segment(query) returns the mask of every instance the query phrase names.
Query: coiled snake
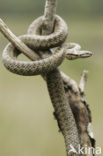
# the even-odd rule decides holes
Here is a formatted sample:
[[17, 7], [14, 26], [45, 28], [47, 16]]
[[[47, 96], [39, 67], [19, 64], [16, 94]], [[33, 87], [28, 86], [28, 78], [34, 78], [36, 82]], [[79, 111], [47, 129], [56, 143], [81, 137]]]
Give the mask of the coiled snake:
[[[43, 17], [40, 17], [37, 19], [29, 26], [28, 33], [25, 35], [20, 36], [19, 39], [30, 48], [39, 56], [37, 60], [33, 61], [34, 59], [30, 62], [22, 61], [20, 61], [16, 59], [21, 52], [21, 51], [17, 50], [13, 44], [9, 43], [4, 50], [2, 55], [4, 66], [10, 71], [17, 74], [22, 75], [29, 76], [34, 75], [38, 75], [40, 74], [44, 76], [47, 82], [47, 84], [49, 92], [55, 111], [59, 124], [65, 139], [67, 155], [70, 156], [74, 156], [77, 154], [73, 153], [69, 154], [70, 146], [71, 143], [77, 150], [77, 146], [79, 143], [79, 137], [75, 134], [77, 134], [77, 130], [75, 122], [69, 104], [68, 106], [68, 101], [65, 94], [63, 85], [63, 81], [60, 77], [64, 78], [57, 68], [63, 61], [66, 58], [71, 60], [72, 59], [80, 58], [84, 57], [89, 57], [92, 53], [88, 51], [80, 51], [81, 47], [78, 44], [72, 43], [63, 44], [68, 34], [68, 30], [67, 25], [62, 18], [56, 15], [54, 17], [55, 23], [53, 31], [50, 35], [41, 35], [42, 31]], [[41, 57], [40, 51], [44, 52], [44, 57], [45, 55], [45, 51], [50, 51], [51, 48], [56, 48], [52, 51], [51, 55], [49, 55], [45, 58]]]
[[[31, 62], [17, 61], [16, 58], [21, 52], [14, 49], [16, 48], [10, 43], [7, 45], [3, 52], [3, 62], [6, 68], [12, 72], [17, 74], [30, 76], [32, 75], [36, 75], [51, 71], [57, 67], [61, 64], [65, 57], [69, 59], [75, 59], [77, 55], [79, 57], [86, 57], [90, 55], [90, 52], [86, 51], [88, 52], [83, 53], [83, 51], [80, 51], [80, 47], [78, 44], [72, 43], [66, 44], [63, 46], [60, 45], [62, 45], [66, 38], [68, 33], [68, 29], [66, 24], [62, 18], [56, 15], [55, 18], [55, 28], [53, 33], [49, 35], [45, 36], [41, 36], [40, 33], [42, 25], [42, 17], [40, 17], [33, 22], [30, 26], [28, 30], [28, 33], [29, 34], [20, 36], [19, 39], [25, 43], [27, 45], [34, 50], [44, 50], [48, 49], [58, 47], [56, 50], [55, 51], [50, 57], [40, 60]], [[62, 47], [59, 47], [58, 46], [60, 46]]]

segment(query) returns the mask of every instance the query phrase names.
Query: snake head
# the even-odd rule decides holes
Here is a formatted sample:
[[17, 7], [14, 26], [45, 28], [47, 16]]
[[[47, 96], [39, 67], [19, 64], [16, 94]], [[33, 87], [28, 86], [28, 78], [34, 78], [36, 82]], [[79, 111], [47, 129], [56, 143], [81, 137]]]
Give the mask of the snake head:
[[70, 60], [81, 58], [86, 58], [92, 56], [92, 52], [88, 51], [81, 50], [83, 51], [75, 50], [71, 51], [67, 50], [66, 54], [66, 58]]
[[79, 44], [73, 43], [68, 43], [64, 45], [65, 49], [66, 58], [70, 60], [76, 59], [79, 58], [86, 58], [92, 56], [92, 52], [84, 50], [81, 50], [81, 48]]

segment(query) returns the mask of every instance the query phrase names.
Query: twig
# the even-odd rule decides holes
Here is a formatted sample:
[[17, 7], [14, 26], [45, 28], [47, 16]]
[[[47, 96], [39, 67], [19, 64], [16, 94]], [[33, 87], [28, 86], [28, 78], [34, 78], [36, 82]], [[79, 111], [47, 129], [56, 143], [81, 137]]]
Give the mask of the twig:
[[42, 30], [42, 34], [48, 35], [48, 34], [52, 33], [54, 24], [54, 19], [55, 21], [54, 16], [56, 12], [56, 6], [57, 0], [46, 0], [46, 3], [44, 13], [43, 23]]
[[79, 87], [81, 94], [84, 94], [85, 84], [87, 80], [88, 71], [84, 70], [81, 76], [81, 81], [80, 79]]

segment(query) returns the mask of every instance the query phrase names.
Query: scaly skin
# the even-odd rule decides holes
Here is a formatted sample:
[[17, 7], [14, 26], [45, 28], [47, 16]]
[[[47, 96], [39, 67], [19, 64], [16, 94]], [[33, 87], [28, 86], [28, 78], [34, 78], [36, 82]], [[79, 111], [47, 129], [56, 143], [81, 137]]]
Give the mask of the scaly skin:
[[[58, 47], [59, 45], [59, 48], [49, 56], [45, 58], [41, 57], [42, 59], [40, 60], [28, 62], [15, 60], [17, 59], [15, 58], [22, 52], [18, 51], [10, 42], [3, 51], [3, 62], [6, 68], [12, 72], [17, 74], [26, 76], [37, 75], [42, 74], [40, 75], [45, 75], [49, 92], [55, 111], [58, 121], [64, 137], [66, 146], [67, 155], [70, 156], [76, 156], [76, 154], [72, 152], [73, 153], [69, 153], [70, 148], [70, 144], [71, 144], [77, 149], [79, 142], [78, 132], [77, 129], [73, 115], [69, 103], [68, 105], [68, 100], [65, 95], [64, 87], [60, 72], [57, 68], [62, 62], [66, 56], [69, 59], [73, 59], [78, 58], [82, 56], [83, 57], [80, 52], [80, 48], [81, 47], [76, 44], [70, 43], [67, 45], [60, 46], [64, 43], [68, 33], [67, 25], [59, 16], [55, 16], [55, 24], [54, 31], [52, 34], [45, 36], [46, 35], [41, 36], [42, 18], [42, 17], [39, 18], [33, 22], [30, 26], [28, 30], [28, 34], [26, 35], [20, 36], [19, 39], [21, 40], [27, 45], [34, 50], [39, 55], [40, 55], [40, 51], [48, 50], [51, 48]], [[90, 55], [90, 53], [85, 55], [85, 57], [91, 56]]]
[[48, 35], [40, 35], [42, 24], [42, 18], [44, 17], [40, 17], [33, 22], [30, 26], [28, 30], [28, 33], [29, 34], [20, 36], [19, 39], [28, 46], [34, 50], [34, 54], [35, 53], [39, 54], [38, 51], [49, 50], [47, 49], [58, 47], [52, 55], [47, 58], [42, 58], [44, 59], [40, 60], [30, 62], [20, 61], [16, 60], [16, 58], [21, 52], [16, 50], [14, 46], [10, 43], [7, 45], [3, 52], [2, 58], [3, 56], [3, 62], [6, 68], [12, 72], [17, 74], [22, 75], [28, 76], [37, 75], [49, 72], [53, 70], [61, 64], [65, 57], [68, 59], [72, 60], [73, 59], [87, 57], [91, 56], [92, 53], [88, 51], [80, 51], [81, 48], [78, 44], [74, 43], [69, 43], [62, 45], [64, 42], [66, 38], [68, 33], [68, 29], [66, 24], [62, 18], [56, 15], [55, 18], [55, 26], [54, 31], [52, 34]]

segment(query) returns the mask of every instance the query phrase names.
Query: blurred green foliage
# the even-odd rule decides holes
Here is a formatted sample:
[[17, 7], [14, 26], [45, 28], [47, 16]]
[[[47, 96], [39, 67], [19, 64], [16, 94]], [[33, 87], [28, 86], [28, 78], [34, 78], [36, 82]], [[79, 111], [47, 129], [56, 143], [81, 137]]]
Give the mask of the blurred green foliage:
[[[16, 75], [9, 72], [5, 69], [1, 60], [2, 51], [8, 42], [4, 37], [0, 34], [0, 97], [0, 156], [35, 156], [46, 156], [44, 155], [50, 156], [57, 155], [61, 156], [65, 155], [65, 148], [63, 139], [62, 135], [58, 133], [58, 129], [57, 124], [52, 115], [53, 109], [47, 90], [46, 84], [40, 76], [34, 77], [25, 77]], [[61, 70], [63, 71], [78, 82], [79, 82], [81, 73], [83, 69], [89, 70], [89, 76], [88, 81], [86, 87], [86, 97], [92, 111], [93, 121], [93, 128], [94, 132], [97, 142], [97, 146], [103, 146], [102, 127], [103, 129], [103, 16], [103, 0], [58, 0], [58, 13], [62, 15], [67, 23], [69, 28], [68, 42], [76, 42], [82, 45], [82, 49], [92, 50], [93, 56], [90, 58], [84, 59], [80, 59], [72, 61], [65, 60], [61, 66]], [[43, 13], [43, 10], [45, 1], [41, 0], [25, 0], [27, 1], [0, 0], [0, 18], [3, 18], [11, 30], [18, 36], [26, 33], [29, 25], [35, 18]]]
[[[103, 15], [103, 0], [58, 0], [58, 11], [62, 13], [67, 15], [71, 13], [71, 14], [75, 14], [79, 13], [81, 14], [89, 12], [87, 13], [90, 14], [100, 14], [102, 13]], [[19, 14], [24, 13], [22, 14], [28, 13], [28, 14], [32, 13], [39, 14], [43, 11], [43, 6], [42, 8], [43, 4], [44, 6], [45, 0], [25, 0], [27, 1], [23, 0], [22, 1], [20, 0], [15, 1], [13, 0], [0, 0], [0, 13], [10, 13], [12, 14], [17, 13]]]

